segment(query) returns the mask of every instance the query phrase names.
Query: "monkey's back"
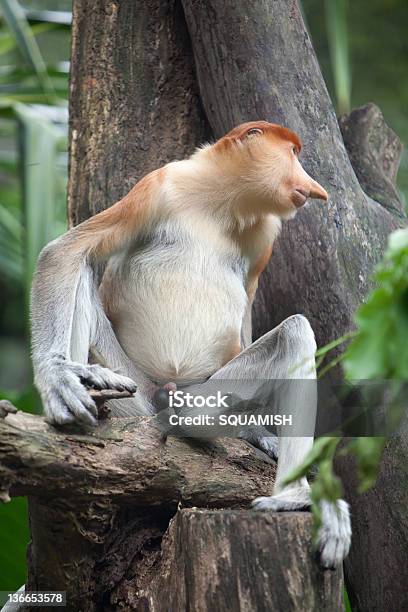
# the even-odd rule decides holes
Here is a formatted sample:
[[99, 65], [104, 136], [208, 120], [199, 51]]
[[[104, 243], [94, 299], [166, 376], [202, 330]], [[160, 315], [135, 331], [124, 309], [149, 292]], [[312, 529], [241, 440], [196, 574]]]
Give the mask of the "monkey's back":
[[[171, 380], [181, 383], [202, 380], [209, 376], [239, 352], [241, 328], [247, 302], [245, 287], [246, 265], [232, 242], [220, 237], [216, 225], [203, 227], [187, 219], [180, 218], [157, 225], [132, 245], [126, 253], [116, 255], [109, 263], [102, 282], [101, 295], [107, 312], [120, 343], [132, 361], [153, 380], [162, 383]], [[103, 298], [109, 294], [109, 304]]]

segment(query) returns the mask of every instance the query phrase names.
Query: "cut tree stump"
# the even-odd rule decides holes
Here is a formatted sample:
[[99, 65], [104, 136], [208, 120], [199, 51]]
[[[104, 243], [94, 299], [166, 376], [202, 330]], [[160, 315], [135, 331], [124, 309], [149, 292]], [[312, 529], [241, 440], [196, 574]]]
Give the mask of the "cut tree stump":
[[[170, 611], [207, 612], [341, 612], [343, 605], [342, 570], [330, 571], [320, 571], [313, 557], [311, 535], [313, 518], [307, 513], [256, 513], [252, 511], [220, 510], [203, 510], [195, 509], [180, 510], [171, 522], [162, 544], [162, 549], [159, 562], [147, 573], [151, 580], [149, 586], [143, 586], [143, 581], [136, 577], [134, 584], [130, 583], [130, 594], [137, 593], [136, 609], [158, 612]], [[124, 590], [119, 588], [112, 596], [119, 602], [129, 587], [128, 582]]]

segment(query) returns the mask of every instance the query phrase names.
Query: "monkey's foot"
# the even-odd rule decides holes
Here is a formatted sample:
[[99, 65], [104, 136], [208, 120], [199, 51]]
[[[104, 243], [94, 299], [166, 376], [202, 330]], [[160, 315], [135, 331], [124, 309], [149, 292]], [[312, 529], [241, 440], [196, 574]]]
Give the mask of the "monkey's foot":
[[[351, 540], [351, 526], [348, 503], [343, 500], [338, 500], [334, 503], [327, 501], [320, 502], [321, 520], [315, 543], [318, 552], [319, 564], [326, 569], [334, 569], [340, 565], [349, 552]], [[256, 498], [252, 503], [253, 509], [261, 511], [290, 511], [309, 510], [311, 505], [309, 489], [302, 487], [298, 487], [285, 490], [273, 496]]]
[[335, 503], [327, 501], [320, 502], [321, 520], [321, 525], [318, 530], [316, 543], [319, 553], [320, 564], [327, 569], [334, 569], [341, 564], [348, 553], [350, 548], [352, 531], [348, 503], [343, 500], [338, 500]]
[[310, 496], [310, 492], [308, 488], [299, 486], [287, 488], [279, 493], [269, 497], [258, 497], [252, 502], [252, 506], [255, 510], [262, 511], [273, 511], [277, 512], [282, 511], [294, 511], [309, 510], [311, 505]]
[[95, 389], [110, 389], [120, 391], [127, 391], [133, 394], [137, 388], [136, 383], [129, 378], [115, 373], [97, 364], [93, 365], [85, 365], [68, 361], [61, 357], [57, 357], [52, 360], [44, 374], [43, 380], [37, 382], [42, 392], [45, 412], [49, 421], [56, 424], [67, 424], [77, 421], [81, 423], [94, 426], [97, 422], [98, 412], [96, 404], [86, 387], [91, 387]]

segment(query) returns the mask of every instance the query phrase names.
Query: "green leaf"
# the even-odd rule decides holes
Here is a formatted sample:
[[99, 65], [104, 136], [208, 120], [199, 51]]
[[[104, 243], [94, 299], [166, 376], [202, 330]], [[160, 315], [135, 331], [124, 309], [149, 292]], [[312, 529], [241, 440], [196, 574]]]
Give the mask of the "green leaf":
[[318, 349], [316, 352], [316, 357], [319, 357], [325, 355], [330, 351], [342, 344], [353, 337], [354, 337], [355, 333], [354, 331], [350, 331], [345, 334], [339, 338], [327, 344], [323, 347]]
[[6, 504], [0, 504], [0, 565], [1, 569], [0, 578], [0, 590], [13, 591], [17, 590], [20, 586], [26, 582], [26, 552], [29, 539], [28, 522], [27, 499], [19, 497], [13, 499]]
[[290, 474], [288, 476], [284, 482], [284, 484], [289, 484], [305, 476], [307, 476], [314, 464], [328, 459], [333, 458], [339, 442], [339, 438], [333, 437], [321, 437], [315, 440], [312, 448], [303, 462], [303, 463]]
[[369, 295], [366, 303], [360, 307], [355, 318], [358, 327], [356, 336], [347, 348], [344, 359], [344, 366], [346, 374], [349, 379], [408, 379], [408, 229], [401, 229], [390, 235], [387, 250], [383, 261], [374, 275], [378, 285]]
[[349, 57], [348, 26], [347, 25], [347, 0], [326, 0], [325, 4], [326, 8], [326, 22], [331, 63], [337, 101], [338, 110], [340, 114], [350, 111], [351, 85], [351, 75]]
[[361, 437], [354, 440], [348, 445], [348, 450], [355, 455], [357, 464], [357, 473], [359, 480], [359, 486], [358, 490], [361, 494], [374, 486], [377, 478], [379, 464], [386, 442], [386, 438], [382, 437], [373, 438], [369, 437]]
[[19, 121], [21, 156], [21, 167], [23, 187], [24, 216], [26, 233], [25, 256], [25, 270], [27, 305], [33, 275], [39, 253], [46, 244], [55, 237], [55, 221], [57, 216], [56, 203], [56, 169], [58, 149], [60, 141], [66, 137], [66, 125], [59, 126], [53, 123], [49, 117], [53, 109], [45, 107], [40, 108], [19, 104], [14, 107]]
[[0, 269], [4, 275], [12, 279], [23, 279], [23, 274], [22, 240], [23, 230], [21, 221], [16, 214], [4, 206], [0, 204]]
[[397, 257], [406, 250], [408, 251], [408, 231], [405, 229], [399, 229], [392, 233], [389, 238], [388, 244], [388, 248], [386, 252], [386, 258], [391, 259], [396, 256]]
[[25, 15], [24, 11], [16, 0], [0, 0], [0, 5], [5, 20], [16, 41], [19, 50], [24, 60], [31, 68], [36, 75], [39, 83], [45, 95], [51, 98], [55, 96], [53, 87], [48, 75], [46, 66]]
[[340, 479], [335, 475], [333, 465], [336, 451], [341, 438], [337, 437], [322, 437], [314, 441], [313, 447], [301, 465], [291, 473], [283, 484], [288, 484], [308, 475], [314, 463], [318, 465], [318, 472], [311, 486], [311, 490], [312, 512], [314, 516], [314, 537], [321, 523], [320, 501], [325, 500], [334, 502], [342, 496], [342, 487]]
[[[11, 32], [3, 31], [0, 34], [0, 56], [8, 53], [15, 48], [16, 48], [18, 43], [16, 38]], [[48, 23], [42, 23], [31, 26], [27, 34], [28, 36], [33, 37], [48, 31], [55, 30], [55, 25]]]

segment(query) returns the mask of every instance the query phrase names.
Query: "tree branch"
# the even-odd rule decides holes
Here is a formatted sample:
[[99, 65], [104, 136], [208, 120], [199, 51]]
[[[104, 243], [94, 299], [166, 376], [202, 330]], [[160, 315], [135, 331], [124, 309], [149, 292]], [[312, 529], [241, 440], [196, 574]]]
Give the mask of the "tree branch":
[[9, 495], [32, 495], [45, 499], [56, 496], [75, 506], [107, 499], [120, 504], [153, 505], [202, 505], [213, 507], [248, 505], [251, 500], [258, 495], [270, 494], [273, 486], [275, 468], [265, 455], [244, 442], [233, 439], [220, 439], [210, 443], [204, 443], [171, 437], [164, 440], [152, 416], [127, 419], [106, 419], [94, 430], [81, 432], [76, 428], [57, 429], [46, 422], [43, 417], [18, 412], [0, 420], [0, 489], [4, 500]]
[[366, 194], [394, 213], [405, 214], [405, 207], [396, 187], [396, 179], [403, 148], [402, 144], [398, 137], [386, 123], [380, 109], [374, 104], [370, 103], [354, 110], [349, 114], [340, 117], [339, 123], [343, 138], [350, 160], [361, 186]]

